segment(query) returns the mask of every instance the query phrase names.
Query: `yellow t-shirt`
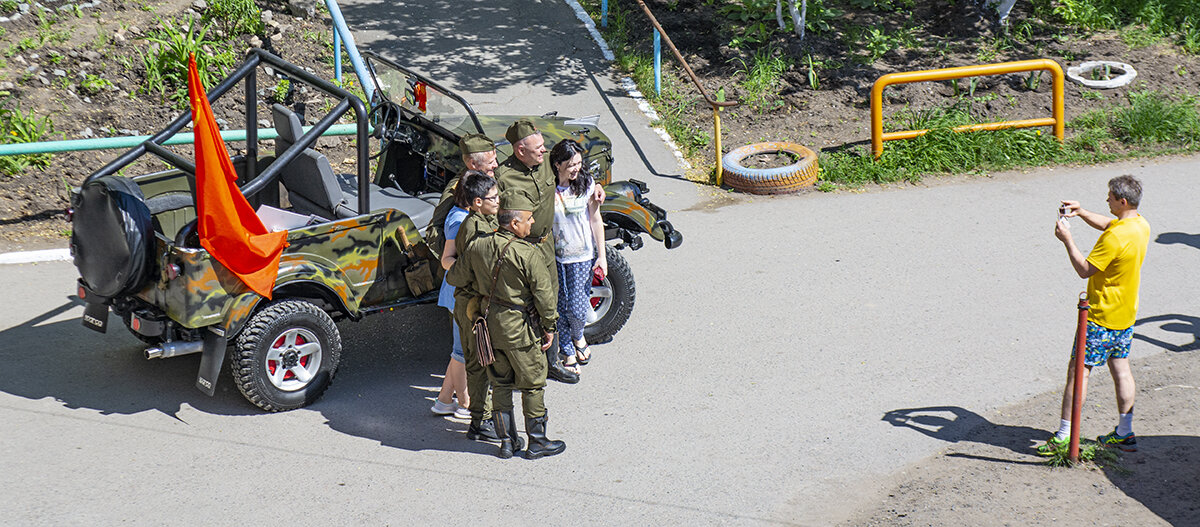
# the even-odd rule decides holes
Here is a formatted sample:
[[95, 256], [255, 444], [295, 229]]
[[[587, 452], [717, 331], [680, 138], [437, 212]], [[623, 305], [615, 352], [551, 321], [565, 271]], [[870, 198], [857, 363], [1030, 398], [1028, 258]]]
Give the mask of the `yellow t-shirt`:
[[1086, 260], [1099, 270], [1088, 279], [1087, 294], [1090, 307], [1088, 320], [1111, 330], [1122, 330], [1132, 326], [1136, 319], [1140, 281], [1140, 270], [1147, 250], [1151, 226], [1141, 215], [1121, 220], [1113, 220], [1102, 233]]

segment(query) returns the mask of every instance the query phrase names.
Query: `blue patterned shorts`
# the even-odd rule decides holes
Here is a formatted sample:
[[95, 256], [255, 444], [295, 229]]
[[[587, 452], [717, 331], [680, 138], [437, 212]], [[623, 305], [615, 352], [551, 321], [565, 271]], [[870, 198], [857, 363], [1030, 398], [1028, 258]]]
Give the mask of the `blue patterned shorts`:
[[1087, 326], [1085, 364], [1094, 367], [1105, 363], [1109, 358], [1127, 358], [1130, 351], [1133, 334], [1133, 327], [1122, 330], [1112, 330], [1088, 321]]

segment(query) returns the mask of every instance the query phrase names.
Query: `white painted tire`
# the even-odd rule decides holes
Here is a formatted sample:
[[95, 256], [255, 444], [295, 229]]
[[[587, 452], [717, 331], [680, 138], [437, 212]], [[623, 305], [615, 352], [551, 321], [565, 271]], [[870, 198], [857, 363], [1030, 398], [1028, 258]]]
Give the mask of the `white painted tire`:
[[[1118, 88], [1129, 84], [1138, 74], [1130, 64], [1112, 61], [1087, 61], [1076, 66], [1068, 68], [1067, 76], [1073, 81], [1089, 88], [1104, 89]], [[1113, 70], [1118, 70], [1124, 73], [1112, 79], [1106, 80], [1092, 80], [1085, 77], [1089, 72], [1108, 66]]]

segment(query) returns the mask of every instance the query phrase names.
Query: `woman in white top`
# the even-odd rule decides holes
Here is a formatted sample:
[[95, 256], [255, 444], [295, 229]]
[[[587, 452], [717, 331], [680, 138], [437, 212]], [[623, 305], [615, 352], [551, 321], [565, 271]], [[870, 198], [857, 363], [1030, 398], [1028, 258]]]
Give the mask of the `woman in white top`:
[[603, 276], [607, 274], [607, 264], [603, 222], [600, 215], [601, 200], [593, 190], [593, 177], [584, 169], [583, 160], [584, 149], [576, 141], [565, 139], [557, 144], [550, 152], [549, 159], [557, 180], [553, 233], [555, 241], [556, 262], [559, 280], [558, 309], [559, 313], [558, 338], [564, 366], [578, 374], [578, 365], [587, 363], [591, 358], [583, 332], [590, 306], [590, 292], [594, 268]]

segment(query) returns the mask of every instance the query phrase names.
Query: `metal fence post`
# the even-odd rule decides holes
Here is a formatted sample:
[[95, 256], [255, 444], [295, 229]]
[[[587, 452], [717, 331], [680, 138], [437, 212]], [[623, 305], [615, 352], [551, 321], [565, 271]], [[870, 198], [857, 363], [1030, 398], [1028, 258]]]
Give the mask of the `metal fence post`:
[[608, 27], [608, 0], [601, 0], [601, 27], [606, 28]]
[[653, 34], [653, 44], [654, 56], [653, 61], [655, 90], [657, 95], [661, 96], [661, 33], [656, 29]]
[[342, 82], [342, 74], [341, 53], [342, 49], [341, 42], [340, 33], [336, 27], [333, 28], [333, 46], [334, 60], [335, 78], [340, 86]]

